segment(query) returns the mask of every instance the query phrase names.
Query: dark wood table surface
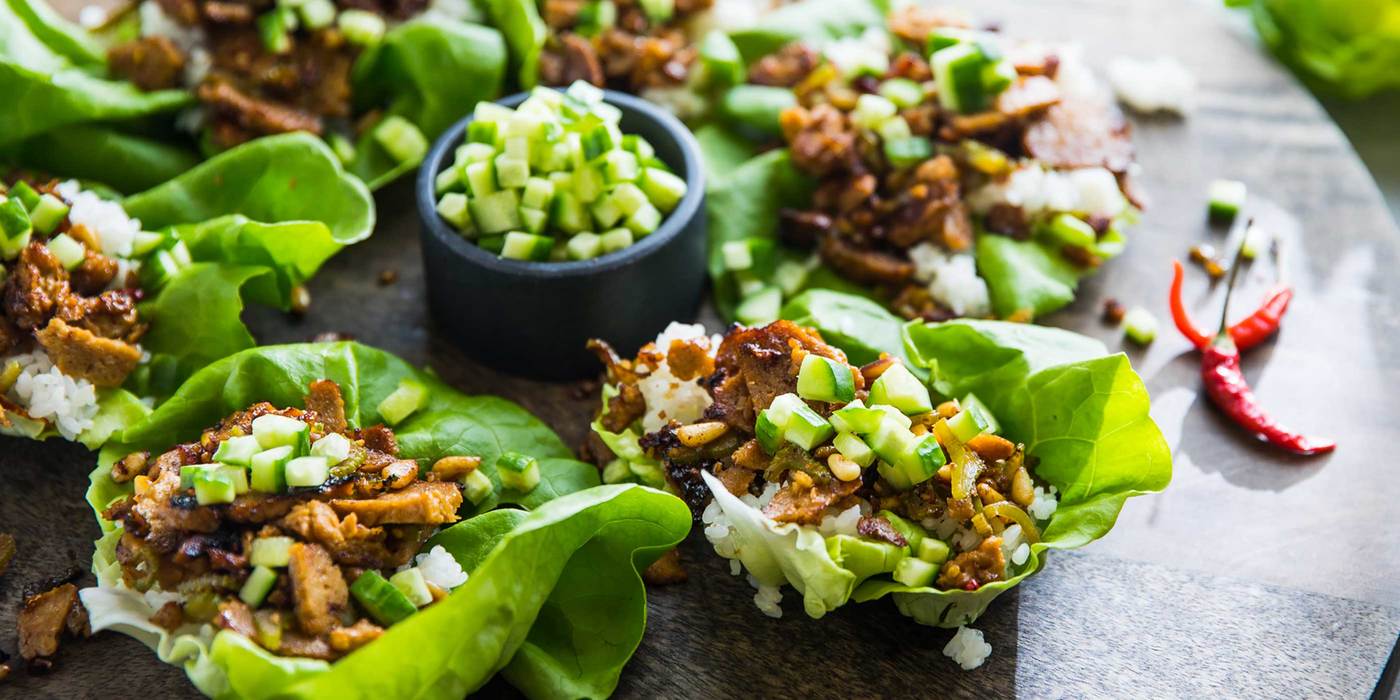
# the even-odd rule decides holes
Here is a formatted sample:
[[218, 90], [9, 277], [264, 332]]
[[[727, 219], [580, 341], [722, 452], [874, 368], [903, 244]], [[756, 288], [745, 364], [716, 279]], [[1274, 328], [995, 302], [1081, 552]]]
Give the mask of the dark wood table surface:
[[[1152, 202], [1126, 253], [1083, 286], [1077, 303], [1046, 321], [1122, 345], [1117, 333], [1097, 321], [1105, 297], [1150, 307], [1163, 323], [1159, 339], [1146, 350], [1126, 348], [1152, 392], [1154, 416], [1174, 447], [1175, 474], [1167, 492], [1131, 501], [1111, 534], [1078, 553], [1052, 554], [1044, 571], [1002, 599], [977, 623], [995, 649], [986, 666], [963, 673], [939, 652], [951, 634], [904, 620], [888, 602], [848, 606], [820, 621], [806, 619], [789, 590], [783, 620], [765, 618], [751, 603], [752, 590], [711, 553], [697, 530], [684, 547], [691, 582], [652, 591], [648, 634], [619, 687], [619, 697], [866, 697], [904, 695], [1068, 697], [1361, 697], [1392, 692], [1395, 670], [1385, 671], [1400, 630], [1400, 481], [1383, 445], [1400, 437], [1400, 345], [1400, 237], [1372, 181], [1337, 128], [1293, 79], [1197, 5], [1166, 0], [1058, 0], [1034, 3], [982, 2], [975, 7], [1013, 33], [1081, 43], [1097, 69], [1114, 56], [1174, 54], [1199, 77], [1199, 110], [1188, 119], [1137, 119], [1136, 137]], [[1198, 396], [1197, 358], [1169, 327], [1165, 303], [1170, 259], [1205, 241], [1224, 248], [1227, 233], [1204, 224], [1206, 182], [1220, 176], [1248, 182], [1256, 214], [1286, 241], [1285, 271], [1299, 292], [1281, 337], [1250, 354], [1247, 373], [1263, 402], [1284, 422], [1338, 438], [1342, 446], [1332, 457], [1287, 459], [1241, 436]], [[580, 388], [502, 377], [473, 363], [436, 336], [424, 307], [416, 223], [406, 182], [380, 193], [380, 227], [373, 238], [332, 260], [312, 284], [313, 312], [301, 321], [263, 310], [249, 311], [248, 320], [263, 343], [302, 341], [322, 331], [340, 331], [429, 366], [469, 393], [496, 393], [521, 402], [577, 445], [596, 397], [580, 397]], [[88, 566], [97, 528], [82, 498], [93, 457], [77, 446], [0, 438], [0, 531], [17, 534], [20, 555], [0, 583], [0, 648], [14, 652], [14, 617], [24, 590]], [[50, 677], [15, 676], [0, 686], [4, 697], [193, 697], [181, 670], [162, 665], [136, 641], [109, 633], [64, 648]], [[1203, 320], [1219, 301], [1195, 270], [1188, 295]], [[399, 282], [380, 287], [377, 275], [392, 268]], [[499, 682], [484, 694], [510, 694]]]

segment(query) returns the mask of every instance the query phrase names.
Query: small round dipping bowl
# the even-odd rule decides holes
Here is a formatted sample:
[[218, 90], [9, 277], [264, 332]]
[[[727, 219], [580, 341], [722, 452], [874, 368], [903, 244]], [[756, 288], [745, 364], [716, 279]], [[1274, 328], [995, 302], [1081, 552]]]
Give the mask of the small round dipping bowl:
[[[704, 174], [698, 146], [689, 130], [671, 114], [639, 98], [608, 90], [603, 100], [621, 110], [620, 130], [625, 134], [638, 134], [653, 145], [656, 156], [687, 183], [687, 193], [656, 230], [627, 248], [584, 261], [534, 262], [501, 258], [466, 239], [437, 215], [435, 177], [451, 164], [472, 117], [457, 122], [437, 139], [421, 167], [415, 187], [430, 312], [443, 334], [471, 357], [497, 370], [537, 379], [568, 380], [598, 375], [603, 366], [584, 348], [588, 338], [605, 339], [626, 356], [656, 336], [672, 320], [691, 320], [697, 312], [704, 286], [705, 246]], [[496, 101], [514, 109], [529, 95], [521, 93]]]

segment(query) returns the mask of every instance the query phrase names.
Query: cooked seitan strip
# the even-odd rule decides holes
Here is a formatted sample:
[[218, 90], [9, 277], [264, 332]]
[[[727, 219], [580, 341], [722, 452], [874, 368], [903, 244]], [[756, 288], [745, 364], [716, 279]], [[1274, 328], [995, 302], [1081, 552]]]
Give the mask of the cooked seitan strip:
[[563, 86], [581, 80], [600, 87], [604, 85], [604, 73], [597, 52], [591, 42], [585, 38], [572, 33], [567, 33], [559, 39], [559, 45], [542, 52], [539, 62], [540, 78], [544, 84]]
[[911, 262], [892, 254], [868, 248], [863, 248], [848, 242], [841, 235], [828, 235], [822, 239], [819, 249], [822, 260], [843, 276], [854, 281], [865, 284], [895, 286], [907, 281], [913, 276], [915, 269]]
[[122, 512], [109, 511], [114, 516], [120, 517], [128, 533], [142, 537], [147, 545], [161, 552], [170, 552], [190, 533], [213, 533], [219, 528], [219, 516], [212, 508], [195, 505], [194, 499], [181, 498], [186, 493], [180, 482], [180, 466], [198, 462], [189, 460], [188, 452], [177, 448], [162, 455], [156, 461], [152, 483], [147, 489], [125, 502], [128, 506]]
[[347, 653], [373, 641], [384, 634], [384, 629], [366, 619], [360, 619], [350, 626], [337, 628], [330, 633], [328, 640], [331, 648], [339, 653]]
[[395, 435], [392, 430], [382, 425], [377, 425], [363, 430], [361, 436], [367, 449], [378, 451], [390, 456], [398, 456], [398, 447]]
[[908, 542], [901, 533], [894, 529], [893, 525], [886, 518], [877, 516], [862, 516], [858, 522], [857, 531], [860, 535], [870, 538], [884, 541], [897, 546], [907, 546]]
[[763, 513], [777, 522], [792, 522], [810, 525], [818, 525], [826, 508], [855, 493], [862, 486], [859, 479], [847, 482], [831, 478], [818, 481], [813, 479], [804, 472], [791, 472], [788, 483], [775, 494], [773, 498], [763, 509]]
[[683, 583], [688, 579], [688, 575], [681, 563], [678, 549], [671, 549], [646, 568], [643, 573], [644, 582], [651, 585], [669, 585]]
[[131, 292], [126, 290], [103, 291], [98, 297], [81, 298], [75, 295], [69, 297], [69, 303], [64, 304], [56, 316], [69, 324], [89, 331], [99, 337], [135, 344], [147, 329], [139, 320], [135, 298]]
[[255, 638], [256, 628], [251, 610], [239, 599], [234, 598], [225, 601], [219, 605], [217, 613], [212, 622], [217, 627], [228, 630], [249, 638]]
[[367, 527], [359, 523], [358, 516], [352, 513], [342, 519], [326, 502], [310, 501], [295, 507], [278, 523], [283, 529], [311, 542], [317, 543], [324, 547], [336, 563], [345, 566], [381, 569], [395, 568], [409, 562], [416, 547], [390, 546], [389, 535], [383, 527]]
[[[715, 392], [716, 405], [722, 405], [719, 411], [733, 410], [729, 403], [741, 395], [749, 400], [748, 410], [739, 412], [748, 419], [735, 423], [725, 416], [725, 422], [747, 433], [752, 433], [753, 415], [770, 405], [778, 395], [796, 391], [797, 370], [805, 354], [813, 353], [845, 363], [847, 358], [841, 351], [826, 344], [816, 332], [784, 320], [761, 327], [739, 329], [726, 335], [717, 351], [716, 366], [726, 376]], [[731, 378], [742, 383], [741, 388], [731, 385]]]
[[309, 391], [305, 399], [305, 406], [307, 410], [315, 412], [319, 416], [326, 431], [338, 433], [343, 432], [347, 429], [344, 401], [338, 384], [330, 380], [322, 379], [312, 382], [309, 386]]
[[620, 433], [624, 431], [636, 421], [642, 418], [646, 411], [645, 400], [637, 385], [632, 383], [623, 383], [618, 385], [618, 393], [608, 400], [607, 411], [600, 418], [601, 424], [605, 430], [615, 433]]
[[425, 482], [419, 481], [402, 490], [388, 493], [373, 499], [338, 499], [330, 501], [330, 506], [341, 516], [356, 514], [360, 523], [370, 527], [388, 524], [413, 524], [440, 525], [454, 522], [458, 519], [456, 512], [462, 502], [461, 490], [457, 484], [446, 482]]
[[116, 387], [121, 385], [136, 367], [141, 358], [141, 350], [124, 342], [100, 337], [85, 329], [69, 325], [59, 318], [53, 318], [42, 331], [36, 332], [36, 338], [62, 372], [72, 377], [86, 379], [99, 387]]
[[197, 94], [201, 102], [216, 115], [230, 119], [239, 126], [257, 134], [271, 134], [304, 131], [319, 135], [324, 131], [321, 119], [315, 115], [273, 101], [256, 98], [241, 91], [230, 82], [216, 78], [209, 78], [198, 87]]
[[43, 243], [32, 242], [22, 250], [18, 259], [12, 266], [4, 287], [3, 312], [20, 331], [27, 331], [42, 328], [50, 317], [71, 295], [68, 273], [61, 263]]
[[59, 643], [65, 631], [76, 634], [83, 634], [86, 620], [85, 610], [80, 616], [75, 614], [75, 608], [82, 610], [77, 587], [71, 583], [65, 583], [47, 591], [26, 598], [18, 618], [19, 645], [21, 656], [27, 662], [32, 663], [49, 659], [58, 651]]
[[99, 295], [114, 280], [119, 270], [119, 266], [116, 260], [103, 255], [90, 248], [85, 251], [85, 258], [79, 267], [71, 272], [71, 284], [74, 290], [80, 294], [87, 295]]
[[111, 48], [107, 55], [109, 68], [113, 74], [126, 79], [144, 91], [164, 90], [178, 87], [181, 83], [186, 61], [185, 56], [171, 40], [163, 36], [152, 35], [119, 44]]
[[302, 631], [313, 636], [325, 634], [337, 625], [339, 613], [349, 605], [348, 589], [339, 569], [325, 549], [316, 544], [296, 543], [291, 546], [288, 573], [291, 581], [297, 621]]
[[1084, 99], [1066, 99], [1047, 110], [1043, 118], [1036, 121], [1026, 130], [1023, 141], [1027, 154], [1053, 168], [1104, 167], [1116, 173], [1125, 173], [1134, 160], [1134, 149], [1131, 139], [1131, 127], [1115, 105]]

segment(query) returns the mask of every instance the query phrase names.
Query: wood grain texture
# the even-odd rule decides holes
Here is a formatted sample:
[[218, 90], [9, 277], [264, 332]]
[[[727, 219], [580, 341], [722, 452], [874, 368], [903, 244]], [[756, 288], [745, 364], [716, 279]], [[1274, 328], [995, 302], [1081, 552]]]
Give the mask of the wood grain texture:
[[[1054, 554], [1043, 572], [998, 602], [977, 625], [996, 649], [986, 667], [963, 674], [939, 653], [950, 633], [918, 627], [884, 602], [845, 608], [819, 621], [806, 620], [789, 590], [784, 620], [770, 621], [751, 604], [752, 589], [711, 554], [697, 532], [684, 547], [692, 582], [652, 592], [648, 636], [623, 678], [620, 697], [869, 697], [899, 695], [1070, 697], [1363, 697], [1372, 691], [1400, 630], [1400, 520], [1395, 517], [1400, 485], [1381, 450], [1399, 437], [1400, 283], [1400, 240], [1367, 173], [1317, 104], [1247, 42], [1229, 34], [1202, 7], [1165, 0], [1056, 0], [1036, 3], [981, 2], [973, 9], [1014, 33], [1081, 42], [1098, 69], [1113, 56], [1171, 54], [1183, 60], [1201, 80], [1200, 110], [1190, 120], [1138, 119], [1136, 134], [1152, 204], [1124, 255], [1083, 285], [1078, 302], [1048, 321], [1119, 344], [1118, 333], [1096, 321], [1104, 297], [1146, 306], [1166, 322], [1167, 262], [1198, 241], [1224, 246], [1227, 234], [1204, 223], [1205, 183], [1218, 176], [1244, 179], [1255, 196], [1255, 212], [1288, 242], [1287, 273], [1300, 292], [1280, 339], [1252, 352], [1245, 364], [1261, 398], [1282, 420], [1341, 440], [1337, 454], [1321, 460], [1288, 460], [1244, 438], [1197, 397], [1196, 357], [1166, 326], [1149, 350], [1127, 349], [1155, 397], [1153, 412], [1175, 449], [1175, 480], [1165, 494], [1131, 501], [1111, 535], [1079, 554]], [[466, 392], [503, 394], [534, 411], [577, 445], [596, 397], [579, 385], [557, 386], [497, 375], [470, 362], [435, 336], [423, 305], [417, 234], [407, 182], [380, 193], [380, 227], [374, 238], [340, 255], [312, 282], [313, 312], [301, 321], [260, 309], [247, 313], [253, 329], [265, 343], [303, 341], [325, 331], [343, 332], [426, 365]], [[20, 557], [0, 582], [0, 648], [14, 652], [14, 613], [24, 589], [88, 564], [97, 528], [81, 498], [92, 458], [79, 447], [0, 439], [0, 529], [19, 536]], [[179, 670], [164, 666], [130, 638], [106, 634], [63, 651], [55, 674], [45, 678], [16, 677], [0, 686], [2, 697], [118, 698], [194, 696]], [[1187, 297], [1204, 324], [1219, 300], [1194, 271]], [[376, 278], [386, 268], [399, 272], [399, 283], [382, 288]], [[1240, 298], [1250, 299], [1267, 281], [1260, 272]], [[494, 682], [483, 695], [511, 695], [510, 688]]]

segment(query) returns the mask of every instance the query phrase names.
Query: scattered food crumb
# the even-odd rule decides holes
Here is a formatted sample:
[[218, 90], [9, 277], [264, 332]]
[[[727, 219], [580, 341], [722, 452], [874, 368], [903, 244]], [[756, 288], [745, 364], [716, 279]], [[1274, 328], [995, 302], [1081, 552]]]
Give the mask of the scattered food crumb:
[[643, 578], [648, 585], [669, 585], [683, 583], [688, 579], [688, 575], [681, 563], [678, 550], [672, 549], [654, 562], [643, 573]]
[[1223, 277], [1227, 271], [1226, 267], [1218, 261], [1214, 247], [1207, 244], [1193, 246], [1190, 250], [1190, 259], [1201, 266], [1214, 281]]
[[334, 331], [327, 331], [316, 334], [312, 337], [311, 342], [316, 343], [330, 343], [356, 340], [353, 335], [346, 333]]
[[389, 286], [395, 284], [399, 278], [399, 274], [397, 270], [391, 268], [381, 271], [378, 277], [378, 281], [381, 286]]
[[303, 285], [297, 285], [292, 288], [291, 295], [291, 304], [290, 309], [293, 314], [299, 316], [305, 315], [309, 309], [312, 300], [309, 290]]
[[1107, 72], [1108, 79], [1118, 99], [1134, 111], [1145, 114], [1167, 112], [1185, 116], [1194, 109], [1197, 85], [1195, 78], [1179, 60], [1169, 56], [1142, 59], [1127, 57], [1114, 58], [1108, 65]]
[[1109, 298], [1104, 301], [1102, 318], [1105, 323], [1116, 326], [1121, 323], [1126, 312], [1126, 308], [1115, 298]]
[[3, 576], [16, 553], [17, 549], [16, 542], [13, 536], [7, 533], [0, 533], [0, 576]]
[[577, 382], [574, 386], [572, 393], [574, 398], [579, 399], [589, 398], [598, 392], [599, 388], [599, 382], [594, 379], [588, 379]]

